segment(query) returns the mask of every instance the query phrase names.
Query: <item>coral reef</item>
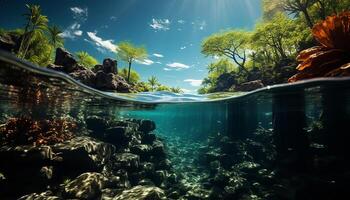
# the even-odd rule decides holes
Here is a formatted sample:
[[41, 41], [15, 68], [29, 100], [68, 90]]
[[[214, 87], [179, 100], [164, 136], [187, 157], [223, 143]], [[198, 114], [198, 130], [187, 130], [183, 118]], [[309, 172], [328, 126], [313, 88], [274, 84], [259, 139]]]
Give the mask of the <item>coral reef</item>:
[[72, 138], [74, 133], [77, 128], [77, 124], [71, 119], [63, 119], [41, 120], [35, 120], [29, 117], [22, 116], [17, 118], [10, 118], [5, 124], [1, 125], [0, 130], [0, 143], [3, 145], [21, 145], [32, 144], [36, 145], [51, 144], [59, 143]]
[[320, 77], [329, 77], [350, 76], [350, 12], [343, 12], [342, 14], [327, 17], [327, 19], [315, 25], [312, 31], [314, 38], [318, 41], [321, 46], [312, 47], [301, 52], [297, 58], [297, 60], [302, 63], [297, 67], [298, 73], [289, 79], [289, 82], [294, 82], [306, 79]]

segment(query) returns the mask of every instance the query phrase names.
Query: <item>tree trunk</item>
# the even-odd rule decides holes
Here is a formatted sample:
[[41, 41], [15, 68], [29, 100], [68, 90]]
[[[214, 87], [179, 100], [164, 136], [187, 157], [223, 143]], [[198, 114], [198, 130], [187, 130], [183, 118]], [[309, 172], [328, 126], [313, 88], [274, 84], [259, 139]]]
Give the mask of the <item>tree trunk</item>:
[[131, 64], [132, 64], [129, 60], [129, 67], [128, 74], [127, 81], [129, 84], [131, 70]]
[[307, 8], [306, 8], [302, 10], [302, 14], [303, 13], [306, 20], [308, 26], [312, 29], [314, 25], [313, 24], [312, 20], [307, 10]]

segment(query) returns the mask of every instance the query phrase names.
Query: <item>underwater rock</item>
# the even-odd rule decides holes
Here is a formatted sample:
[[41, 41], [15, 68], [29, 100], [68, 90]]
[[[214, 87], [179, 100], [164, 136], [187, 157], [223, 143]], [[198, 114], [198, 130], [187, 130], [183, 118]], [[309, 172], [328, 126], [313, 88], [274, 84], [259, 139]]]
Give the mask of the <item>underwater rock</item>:
[[103, 63], [102, 67], [103, 66], [102, 70], [103, 72], [108, 74], [109, 73], [118, 74], [117, 65], [117, 60], [114, 60], [110, 58], [106, 58], [108, 59], [104, 59]]
[[140, 156], [141, 161], [144, 161], [148, 159], [150, 155], [151, 154], [149, 154], [152, 149], [152, 147], [148, 145], [144, 144], [137, 144], [139, 145], [135, 145], [131, 146], [130, 150], [131, 152]]
[[75, 59], [73, 55], [64, 49], [62, 48], [57, 48], [56, 51], [56, 55], [54, 64], [56, 65], [63, 66], [66, 73], [70, 73], [76, 70], [77, 70], [78, 64], [78, 63]]
[[167, 199], [163, 190], [157, 187], [149, 186], [136, 186], [128, 190], [123, 191], [120, 195], [116, 196], [113, 200], [136, 200], [134, 199], [141, 200], [162, 200]]
[[155, 134], [151, 133], [143, 135], [142, 139], [142, 143], [145, 144], [154, 144], [152, 143], [156, 140], [157, 136]]
[[139, 127], [139, 130], [145, 133], [148, 133], [156, 129], [156, 126], [154, 121], [148, 120], [141, 120], [141, 123]]
[[34, 193], [26, 195], [18, 199], [19, 200], [61, 200], [62, 198], [57, 197], [59, 196], [54, 196], [52, 192], [53, 191], [47, 191], [45, 192], [39, 194], [35, 193]]
[[88, 116], [85, 121], [88, 129], [92, 130], [93, 131], [99, 132], [103, 132], [109, 125], [108, 121], [106, 119], [96, 116]]
[[131, 138], [131, 136], [132, 135], [128, 134], [127, 129], [126, 127], [111, 127], [113, 128], [109, 128], [104, 131], [104, 136], [103, 140], [110, 143], [115, 145], [118, 147], [121, 145], [125, 146], [126, 145], [130, 142]]
[[74, 172], [82, 172], [92, 170], [96, 170], [102, 167], [105, 163], [109, 161], [115, 151], [115, 147], [111, 144], [105, 143], [89, 137], [82, 136], [80, 137], [76, 137], [66, 142], [54, 145], [52, 148], [56, 155], [60, 158], [61, 162], [60, 166], [62, 167], [62, 173], [68, 173], [71, 169], [73, 173]]
[[102, 192], [102, 189], [108, 185], [109, 180], [101, 174], [99, 173], [86, 173], [82, 174], [72, 181], [71, 181], [64, 186], [63, 195], [67, 198], [76, 198], [80, 199], [89, 200], [97, 199], [101, 196]]
[[114, 164], [116, 168], [120, 168], [129, 170], [130, 171], [135, 171], [139, 168], [140, 164], [140, 157], [137, 155], [130, 153], [116, 153], [114, 157]]
[[262, 81], [260, 80], [254, 80], [256, 81], [252, 81], [248, 82], [238, 85], [237, 84], [234, 88], [235, 91], [247, 92], [262, 88], [264, 87], [264, 85]]

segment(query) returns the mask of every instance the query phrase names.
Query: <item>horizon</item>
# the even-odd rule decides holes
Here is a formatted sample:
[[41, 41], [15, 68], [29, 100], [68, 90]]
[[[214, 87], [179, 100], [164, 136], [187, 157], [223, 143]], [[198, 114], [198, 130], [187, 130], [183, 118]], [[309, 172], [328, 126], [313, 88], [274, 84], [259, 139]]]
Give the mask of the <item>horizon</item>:
[[[202, 81], [207, 75], [207, 65], [216, 58], [206, 57], [200, 53], [202, 40], [211, 35], [220, 31], [232, 29], [239, 29], [250, 30], [254, 28], [256, 23], [261, 17], [261, 0], [246, 0], [242, 1], [220, 0], [194, 0], [190, 1], [182, 0], [171, 0], [166, 2], [159, 0], [155, 0], [151, 3], [139, 0], [127, 1], [115, 1], [109, 0], [102, 3], [96, 3], [92, 1], [71, 1], [65, 0], [57, 2], [38, 0], [31, 0], [21, 3], [4, 0], [0, 8], [6, 18], [0, 18], [1, 28], [10, 29], [23, 28], [25, 20], [23, 15], [26, 11], [25, 4], [36, 4], [41, 6], [43, 14], [49, 17], [49, 23], [57, 25], [62, 29], [65, 42], [65, 48], [72, 53], [79, 51], [85, 51], [92, 55], [101, 63], [105, 57], [116, 59], [116, 44], [122, 41], [129, 41], [137, 45], [144, 45], [148, 52], [148, 58], [134, 63], [133, 67], [141, 76], [141, 80], [145, 81], [151, 76], [156, 76], [160, 83], [175, 87], [179, 87], [186, 93], [196, 93]], [[118, 60], [118, 69], [128, 66], [124, 62]]]

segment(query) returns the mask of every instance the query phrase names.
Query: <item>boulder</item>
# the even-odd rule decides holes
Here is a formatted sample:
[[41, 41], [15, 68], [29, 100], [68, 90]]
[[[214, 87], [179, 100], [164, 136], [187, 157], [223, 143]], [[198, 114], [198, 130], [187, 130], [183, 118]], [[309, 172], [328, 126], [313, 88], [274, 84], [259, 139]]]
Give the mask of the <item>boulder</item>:
[[148, 120], [142, 120], [139, 127], [139, 131], [141, 131], [145, 133], [148, 133], [156, 129], [156, 126], [154, 121]]
[[108, 58], [104, 60], [103, 63], [103, 69], [102, 67], [103, 72], [108, 74], [109, 73], [118, 74], [117, 67], [117, 60], [114, 60], [110, 58]]
[[241, 84], [234, 87], [234, 90], [237, 91], [247, 92], [262, 88], [264, 87], [264, 85], [261, 80], [254, 80], [256, 81], [252, 81]]
[[57, 156], [56, 160], [60, 160], [57, 166], [58, 175], [66, 175], [72, 173], [71, 175], [76, 175], [83, 172], [88, 171], [95, 171], [101, 168], [105, 164], [110, 161], [112, 156], [115, 151], [115, 147], [111, 144], [105, 143], [89, 137], [83, 136], [79, 137], [76, 137], [70, 140], [52, 146], [53, 150]]
[[50, 69], [61, 72], [65, 72], [65, 67], [58, 65], [52, 64], [50, 64], [46, 67], [49, 69]]
[[56, 55], [54, 64], [57, 65], [64, 66], [64, 69], [66, 73], [70, 73], [76, 70], [78, 65], [78, 62], [75, 60], [73, 55], [64, 49], [62, 48], [57, 48], [56, 51]]
[[237, 83], [236, 77], [235, 73], [231, 72], [233, 73], [225, 73], [221, 75], [218, 77], [216, 87], [214, 88], [214, 92], [218, 92], [227, 91], [234, 85]]
[[18, 199], [19, 200], [58, 200], [62, 199], [58, 197], [53, 195], [54, 194], [50, 191], [45, 191], [47, 192], [39, 193], [41, 194], [34, 193], [26, 195]]
[[4, 35], [0, 35], [0, 49], [10, 52], [17, 52], [19, 48], [20, 42], [20, 37], [16, 36], [13, 34], [2, 34]]
[[119, 147], [121, 145], [125, 146], [126, 145], [130, 142], [131, 138], [127, 131], [127, 128], [125, 127], [117, 126], [119, 127], [114, 127], [106, 129], [104, 133], [104, 137], [103, 140], [107, 142], [118, 146]]
[[108, 121], [106, 119], [96, 116], [88, 116], [85, 121], [88, 129], [89, 129], [95, 132], [104, 132], [104, 131], [109, 125]]
[[99, 173], [86, 173], [82, 174], [72, 181], [71, 181], [64, 186], [63, 195], [64, 197], [69, 198], [74, 198], [86, 200], [92, 200], [97, 199], [101, 196], [102, 192], [102, 189], [105, 188], [108, 183], [108, 179], [101, 174]]
[[112, 199], [115, 200], [136, 200], [134, 199], [141, 200], [162, 200], [167, 199], [163, 190], [157, 187], [151, 186], [136, 186], [132, 188], [124, 191], [119, 195]]
[[86, 85], [91, 86], [89, 87], [94, 87], [95, 83], [96, 75], [94, 72], [89, 69], [84, 69], [86, 70], [78, 70], [73, 72], [69, 74], [71, 77], [81, 82]]
[[130, 171], [134, 171], [139, 168], [140, 164], [140, 158], [138, 155], [130, 153], [117, 153], [114, 157], [114, 162], [115, 168], [120, 169], [125, 169]]
[[117, 90], [118, 88], [118, 83], [116, 79], [115, 80], [115, 75], [111, 73], [105, 73], [102, 71], [98, 71], [96, 74], [96, 83], [95, 87], [98, 89], [105, 90]]

